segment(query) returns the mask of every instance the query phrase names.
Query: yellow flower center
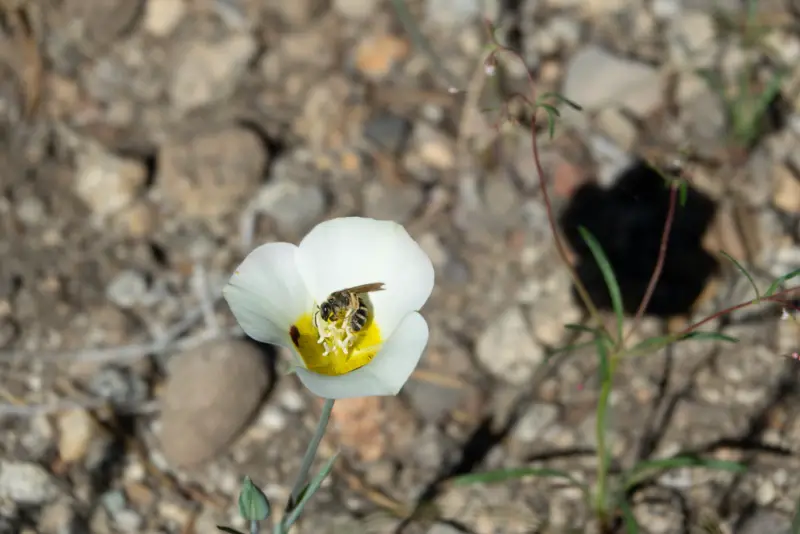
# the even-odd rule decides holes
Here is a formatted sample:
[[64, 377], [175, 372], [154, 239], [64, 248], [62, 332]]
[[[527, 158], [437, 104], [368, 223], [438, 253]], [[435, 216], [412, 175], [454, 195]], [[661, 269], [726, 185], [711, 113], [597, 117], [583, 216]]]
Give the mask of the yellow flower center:
[[318, 316], [315, 318], [313, 313], [306, 313], [298, 318], [290, 330], [290, 336], [308, 370], [327, 376], [340, 376], [355, 370], [369, 363], [376, 355], [382, 344], [380, 329], [369, 316], [367, 323], [358, 333], [346, 328], [346, 318], [328, 324]]

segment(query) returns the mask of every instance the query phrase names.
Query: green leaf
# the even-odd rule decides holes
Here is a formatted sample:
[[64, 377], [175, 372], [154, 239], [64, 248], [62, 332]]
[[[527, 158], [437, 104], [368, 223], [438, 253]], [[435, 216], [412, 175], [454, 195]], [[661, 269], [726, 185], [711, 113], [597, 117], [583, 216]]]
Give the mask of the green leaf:
[[623, 494], [619, 500], [618, 505], [624, 520], [626, 534], [639, 534], [639, 527], [630, 505]]
[[319, 488], [324, 480], [330, 473], [337, 458], [339, 453], [337, 452], [326, 462], [318, 474], [311, 481], [303, 492], [298, 500], [297, 504], [283, 523], [285, 530], [289, 528], [296, 522], [305, 506], [314, 494]]
[[685, 207], [687, 201], [688, 193], [688, 183], [682, 180], [679, 185], [679, 200], [681, 207]]
[[623, 331], [624, 311], [620, 289], [612, 268], [600, 245], [594, 237], [586, 228], [581, 226], [579, 232], [589, 247], [602, 273], [604, 279], [609, 290], [612, 306], [617, 322], [617, 342], [622, 344], [623, 336]]
[[628, 490], [651, 476], [655, 473], [674, 469], [690, 467], [697, 467], [739, 473], [746, 471], [746, 466], [740, 463], [731, 461], [701, 458], [701, 457], [687, 455], [670, 458], [642, 461], [633, 468], [625, 478], [625, 489]]
[[762, 117], [768, 110], [770, 104], [780, 92], [781, 84], [785, 74], [784, 72], [776, 72], [765, 89], [760, 94], [755, 104], [752, 114], [751, 120], [752, 124], [751, 127], [755, 129]]
[[554, 98], [559, 101], [566, 104], [574, 109], [578, 111], [582, 111], [582, 106], [558, 93], [552, 92], [544, 92], [536, 99], [539, 101], [548, 98]]
[[777, 290], [780, 286], [789, 280], [798, 276], [800, 276], [800, 268], [793, 271], [776, 279], [770, 286], [764, 295], [764, 297], [771, 297]]
[[529, 476], [556, 478], [567, 480], [572, 484], [584, 490], [587, 490], [586, 486], [568, 473], [557, 469], [543, 468], [524, 467], [518, 468], [504, 469], [482, 473], [473, 473], [452, 478], [453, 484], [461, 486], [479, 483], [489, 484], [503, 482]]
[[539, 104], [538, 106], [545, 109], [547, 113], [548, 123], [548, 132], [550, 139], [553, 139], [555, 131], [556, 118], [559, 114], [558, 110], [552, 106], [548, 104]]
[[223, 532], [225, 532], [229, 534], [245, 534], [242, 532], [237, 530], [230, 527], [217, 525], [217, 529]]
[[754, 290], [757, 299], [761, 299], [760, 293], [756, 284], [754, 280], [747, 270], [734, 258], [724, 251], [719, 252], [726, 257], [730, 261], [743, 273], [750, 283]]
[[660, 349], [669, 344], [678, 340], [674, 335], [669, 335], [665, 336], [654, 337], [643, 340], [627, 351], [626, 354], [631, 354], [635, 352], [648, 351], [652, 351]]
[[248, 521], [264, 521], [270, 514], [270, 506], [268, 498], [258, 487], [254, 485], [250, 477], [245, 476], [239, 496], [238, 503], [240, 514], [242, 518]]

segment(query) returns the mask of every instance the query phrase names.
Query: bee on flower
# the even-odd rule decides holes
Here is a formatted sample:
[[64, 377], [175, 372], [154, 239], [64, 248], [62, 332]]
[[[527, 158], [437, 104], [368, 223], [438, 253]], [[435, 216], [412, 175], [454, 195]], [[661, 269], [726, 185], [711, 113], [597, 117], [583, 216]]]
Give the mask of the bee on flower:
[[237, 321], [247, 335], [257, 341], [286, 347], [293, 356], [293, 367], [302, 383], [316, 395], [329, 399], [397, 394], [415, 369], [427, 344], [429, 333], [427, 324], [419, 311], [431, 294], [434, 282], [434, 270], [429, 257], [400, 224], [355, 216], [325, 221], [311, 230], [298, 245], [277, 242], [264, 244], [253, 250], [238, 267], [223, 290], [223, 295]]

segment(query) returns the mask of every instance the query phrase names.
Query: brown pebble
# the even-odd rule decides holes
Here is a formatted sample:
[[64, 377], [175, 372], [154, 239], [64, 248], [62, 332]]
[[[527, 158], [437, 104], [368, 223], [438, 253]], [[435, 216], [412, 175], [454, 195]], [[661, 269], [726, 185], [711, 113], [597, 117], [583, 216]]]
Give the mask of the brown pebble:
[[219, 341], [175, 356], [169, 363], [169, 375], [162, 399], [161, 423], [162, 427], [160, 438], [163, 453], [168, 462], [177, 467], [193, 467], [203, 463], [223, 452], [240, 434], [245, 428], [260, 404], [270, 380], [262, 352], [253, 344], [243, 341]]

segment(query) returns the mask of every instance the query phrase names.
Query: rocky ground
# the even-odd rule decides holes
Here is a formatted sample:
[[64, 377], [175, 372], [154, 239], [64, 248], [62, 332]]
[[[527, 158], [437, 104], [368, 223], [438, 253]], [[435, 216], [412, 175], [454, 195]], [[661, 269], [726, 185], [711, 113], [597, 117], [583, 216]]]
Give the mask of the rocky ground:
[[[520, 52], [540, 91], [558, 90], [584, 107], [582, 114], [565, 110], [553, 141], [540, 134], [541, 158], [559, 212], [585, 180], [609, 186], [638, 153], [673, 159], [688, 144], [692, 181], [717, 202], [715, 224], [705, 237], [708, 250], [724, 250], [747, 265], [761, 287], [800, 265], [798, 218], [800, 211], [800, 13], [797, 1], [763, 0], [748, 20], [745, 4], [730, 0], [521, 0], [414, 0], [409, 8], [444, 64], [436, 67], [413, 45], [388, 3], [375, 0], [3, 0], [0, 55], [0, 373], [0, 533], [212, 533], [218, 523], [240, 526], [235, 499], [242, 475], [250, 475], [276, 503], [284, 502], [321, 405], [293, 380], [265, 364], [276, 355], [243, 339], [219, 294], [231, 270], [255, 244], [270, 240], [296, 241], [319, 220], [351, 213], [403, 222], [432, 256], [438, 282], [425, 313], [432, 326], [430, 347], [421, 367], [399, 397], [339, 402], [321, 456], [341, 448], [342, 458], [297, 531], [318, 533], [383, 532], [461, 533], [593, 532], [579, 492], [550, 479], [457, 488], [437, 483], [451, 474], [531, 464], [564, 469], [589, 482], [594, 478], [596, 363], [589, 351], [549, 359], [552, 349], [571, 340], [561, 325], [581, 319], [546, 223], [524, 112], [515, 108], [520, 124], [493, 129], [498, 104], [527, 85], [522, 63], [502, 62], [499, 75], [483, 88], [484, 15], [495, 22], [500, 40]], [[800, 348], [796, 324], [751, 310], [717, 326], [741, 341], [735, 346], [693, 342], [621, 366], [612, 398], [611, 449], [619, 466], [687, 451], [748, 462], [747, 474], [675, 470], [635, 496], [634, 509], [645, 533], [686, 532], [708, 515], [730, 533], [785, 532], [800, 494], [800, 419], [797, 363], [783, 356]], [[753, 140], [733, 133], [730, 109], [696, 69], [712, 67], [728, 82], [750, 71], [760, 92], [781, 71], [780, 94]], [[750, 299], [748, 281], [726, 268], [698, 314]], [[649, 319], [647, 330], [656, 334], [662, 323]]]

